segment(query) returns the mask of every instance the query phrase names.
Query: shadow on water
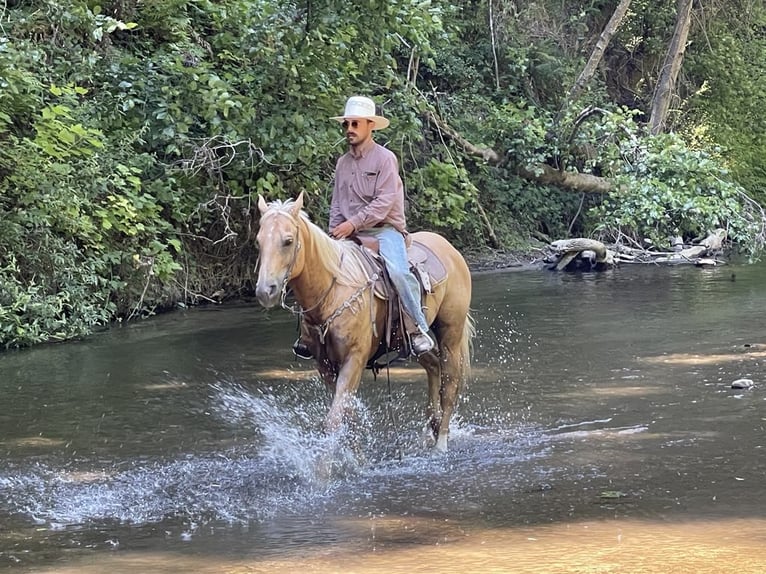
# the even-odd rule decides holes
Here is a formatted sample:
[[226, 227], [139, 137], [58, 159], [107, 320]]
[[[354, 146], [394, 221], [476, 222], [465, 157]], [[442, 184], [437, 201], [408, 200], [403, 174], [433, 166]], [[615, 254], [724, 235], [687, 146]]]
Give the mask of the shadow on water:
[[[472, 379], [464, 394], [447, 455], [433, 455], [424, 436], [425, 379], [413, 364], [397, 365], [374, 380], [366, 374], [351, 427], [331, 437], [320, 431], [329, 396], [310, 369], [289, 355], [296, 325], [286, 313], [267, 314], [251, 306], [180, 313], [112, 331], [82, 342], [6, 354], [0, 357], [0, 537], [0, 564], [40, 572], [338, 572], [409, 572], [443, 570], [534, 572], [756, 572], [764, 570], [766, 533], [763, 443], [764, 407], [763, 266], [732, 270], [624, 269], [602, 274], [505, 273], [476, 277], [473, 307], [478, 326]], [[749, 392], [730, 389], [732, 379], [751, 377], [757, 383]]]

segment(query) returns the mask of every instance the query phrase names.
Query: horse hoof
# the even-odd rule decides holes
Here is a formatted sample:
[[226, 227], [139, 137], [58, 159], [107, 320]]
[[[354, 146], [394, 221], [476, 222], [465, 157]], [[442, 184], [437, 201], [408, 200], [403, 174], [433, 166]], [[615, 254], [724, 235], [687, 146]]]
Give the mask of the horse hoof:
[[439, 437], [436, 441], [434, 447], [434, 451], [441, 453], [446, 453], [448, 449], [447, 437]]

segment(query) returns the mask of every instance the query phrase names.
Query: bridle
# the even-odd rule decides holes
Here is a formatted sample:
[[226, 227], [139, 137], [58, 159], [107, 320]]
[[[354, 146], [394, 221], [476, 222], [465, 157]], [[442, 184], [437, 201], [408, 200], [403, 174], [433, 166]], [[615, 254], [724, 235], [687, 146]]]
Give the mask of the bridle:
[[[300, 228], [298, 223], [294, 221], [293, 216], [288, 213], [281, 211], [273, 211], [273, 214], [278, 215], [284, 215], [289, 217], [293, 222], [295, 226], [295, 235], [296, 239], [291, 261], [286, 270], [282, 282], [280, 293], [280, 303], [281, 307], [294, 312], [292, 308], [286, 305], [285, 300], [287, 292], [287, 284], [289, 283], [292, 273], [297, 261], [297, 257], [302, 245], [300, 239]], [[260, 252], [256, 262], [256, 270], [260, 264], [261, 257]], [[262, 218], [269, 215], [267, 212]]]
[[[281, 285], [280, 304], [282, 308], [289, 311], [293, 314], [299, 315], [302, 322], [306, 314], [320, 307], [327, 298], [337, 284], [338, 278], [334, 274], [328, 287], [315, 303], [310, 308], [304, 308], [299, 305], [297, 307], [286, 303], [287, 291], [287, 286], [290, 280], [297, 261], [298, 254], [302, 246], [300, 239], [301, 235], [300, 224], [294, 221], [296, 238], [295, 246], [290, 263], [287, 268]], [[320, 342], [324, 344], [327, 333], [332, 323], [348, 309], [352, 308], [353, 303], [357, 301], [367, 289], [371, 290], [371, 297], [375, 297], [372, 292], [379, 277], [378, 273], [373, 273], [365, 284], [361, 286], [346, 300], [331, 313], [322, 323], [317, 325], [309, 323], [309, 326], [317, 331]], [[285, 215], [293, 219], [295, 218], [290, 214], [279, 210], [274, 213]], [[346, 252], [341, 254], [340, 267]], [[374, 330], [376, 325], [372, 320]]]

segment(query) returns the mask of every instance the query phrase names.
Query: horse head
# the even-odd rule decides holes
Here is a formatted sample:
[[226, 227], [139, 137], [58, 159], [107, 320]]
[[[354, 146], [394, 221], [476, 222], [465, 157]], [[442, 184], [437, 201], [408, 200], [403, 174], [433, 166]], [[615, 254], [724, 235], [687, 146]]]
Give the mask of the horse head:
[[259, 195], [258, 207], [261, 214], [259, 231], [256, 238], [259, 248], [259, 268], [256, 286], [256, 296], [260, 304], [266, 308], [274, 307], [283, 296], [288, 282], [300, 272], [301, 262], [300, 220], [303, 203], [303, 192], [296, 199], [283, 202], [277, 201], [267, 204], [263, 196]]

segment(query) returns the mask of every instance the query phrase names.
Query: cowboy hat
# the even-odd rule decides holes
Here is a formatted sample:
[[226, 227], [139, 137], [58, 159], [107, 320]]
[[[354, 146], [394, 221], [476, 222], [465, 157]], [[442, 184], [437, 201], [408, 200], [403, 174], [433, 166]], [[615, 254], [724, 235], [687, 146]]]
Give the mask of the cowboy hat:
[[385, 129], [390, 123], [388, 119], [382, 116], [376, 115], [376, 106], [372, 99], [362, 96], [352, 96], [347, 99], [343, 116], [337, 116], [330, 118], [342, 122], [348, 119], [367, 119], [374, 122], [373, 130]]

